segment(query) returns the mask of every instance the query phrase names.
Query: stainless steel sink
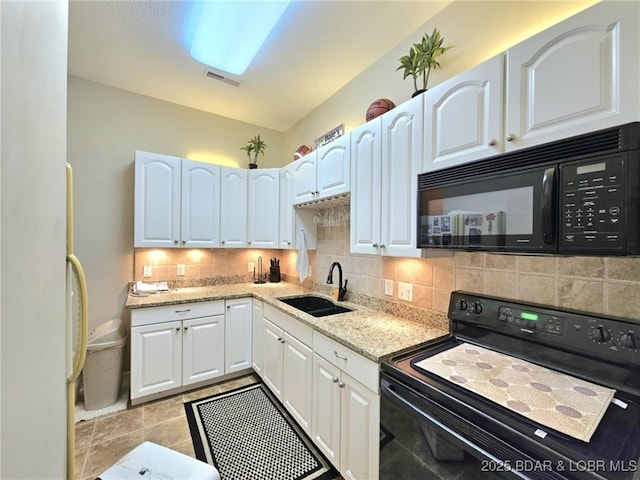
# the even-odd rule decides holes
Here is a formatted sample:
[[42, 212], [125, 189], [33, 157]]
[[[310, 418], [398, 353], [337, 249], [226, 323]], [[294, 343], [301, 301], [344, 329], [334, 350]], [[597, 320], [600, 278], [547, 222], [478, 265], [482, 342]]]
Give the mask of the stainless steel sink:
[[297, 309], [316, 317], [320, 317], [353, 311], [352, 309], [339, 305], [334, 304], [333, 302], [325, 298], [313, 295], [307, 295], [303, 296], [290, 298], [279, 298], [279, 300]]

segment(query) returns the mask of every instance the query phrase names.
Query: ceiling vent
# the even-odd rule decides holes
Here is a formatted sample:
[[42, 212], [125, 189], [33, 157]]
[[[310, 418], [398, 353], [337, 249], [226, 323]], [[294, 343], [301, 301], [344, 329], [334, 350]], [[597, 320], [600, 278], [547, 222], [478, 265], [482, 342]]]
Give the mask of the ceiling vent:
[[210, 71], [206, 71], [205, 74], [206, 77], [220, 81], [231, 85], [236, 87], [240, 86], [240, 82], [229, 78], [214, 72]]

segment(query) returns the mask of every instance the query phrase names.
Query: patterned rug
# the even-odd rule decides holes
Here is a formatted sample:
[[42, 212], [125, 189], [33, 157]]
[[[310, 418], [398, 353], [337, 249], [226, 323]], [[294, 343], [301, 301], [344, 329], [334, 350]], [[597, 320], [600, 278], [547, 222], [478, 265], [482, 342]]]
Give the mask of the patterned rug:
[[464, 343], [416, 363], [415, 366], [444, 378], [464, 388], [482, 396], [538, 423], [585, 442], [589, 442], [611, 401], [615, 391], [514, 357]]
[[259, 383], [184, 404], [197, 458], [214, 466], [219, 470], [222, 480], [327, 480], [339, 477], [338, 473], [315, 447], [264, 384]]

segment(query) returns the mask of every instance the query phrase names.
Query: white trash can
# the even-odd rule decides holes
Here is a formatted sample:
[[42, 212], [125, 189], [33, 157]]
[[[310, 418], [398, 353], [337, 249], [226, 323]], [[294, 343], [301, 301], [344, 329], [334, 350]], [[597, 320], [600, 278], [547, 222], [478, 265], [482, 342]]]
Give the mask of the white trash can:
[[123, 328], [121, 319], [113, 319], [102, 324], [88, 334], [87, 354], [83, 370], [84, 402], [86, 410], [96, 410], [110, 406], [117, 402], [119, 396], [124, 358], [124, 351], [127, 335]]

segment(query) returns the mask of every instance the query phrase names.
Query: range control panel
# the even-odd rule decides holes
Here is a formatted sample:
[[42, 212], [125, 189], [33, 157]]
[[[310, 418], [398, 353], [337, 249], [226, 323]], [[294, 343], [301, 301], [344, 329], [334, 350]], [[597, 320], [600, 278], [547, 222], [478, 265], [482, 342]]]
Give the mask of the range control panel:
[[601, 317], [576, 311], [564, 311], [541, 305], [521, 303], [502, 298], [483, 296], [471, 293], [457, 291], [452, 292], [448, 318], [452, 321], [452, 331], [456, 331], [456, 323], [471, 324], [512, 336], [531, 339], [535, 341], [578, 353], [583, 353], [617, 362], [638, 364], [640, 360], [640, 324], [622, 319]]
[[621, 156], [610, 156], [597, 161], [568, 163], [561, 166], [561, 185], [560, 247], [568, 250], [594, 248], [623, 248], [625, 239], [624, 172], [623, 160]]

